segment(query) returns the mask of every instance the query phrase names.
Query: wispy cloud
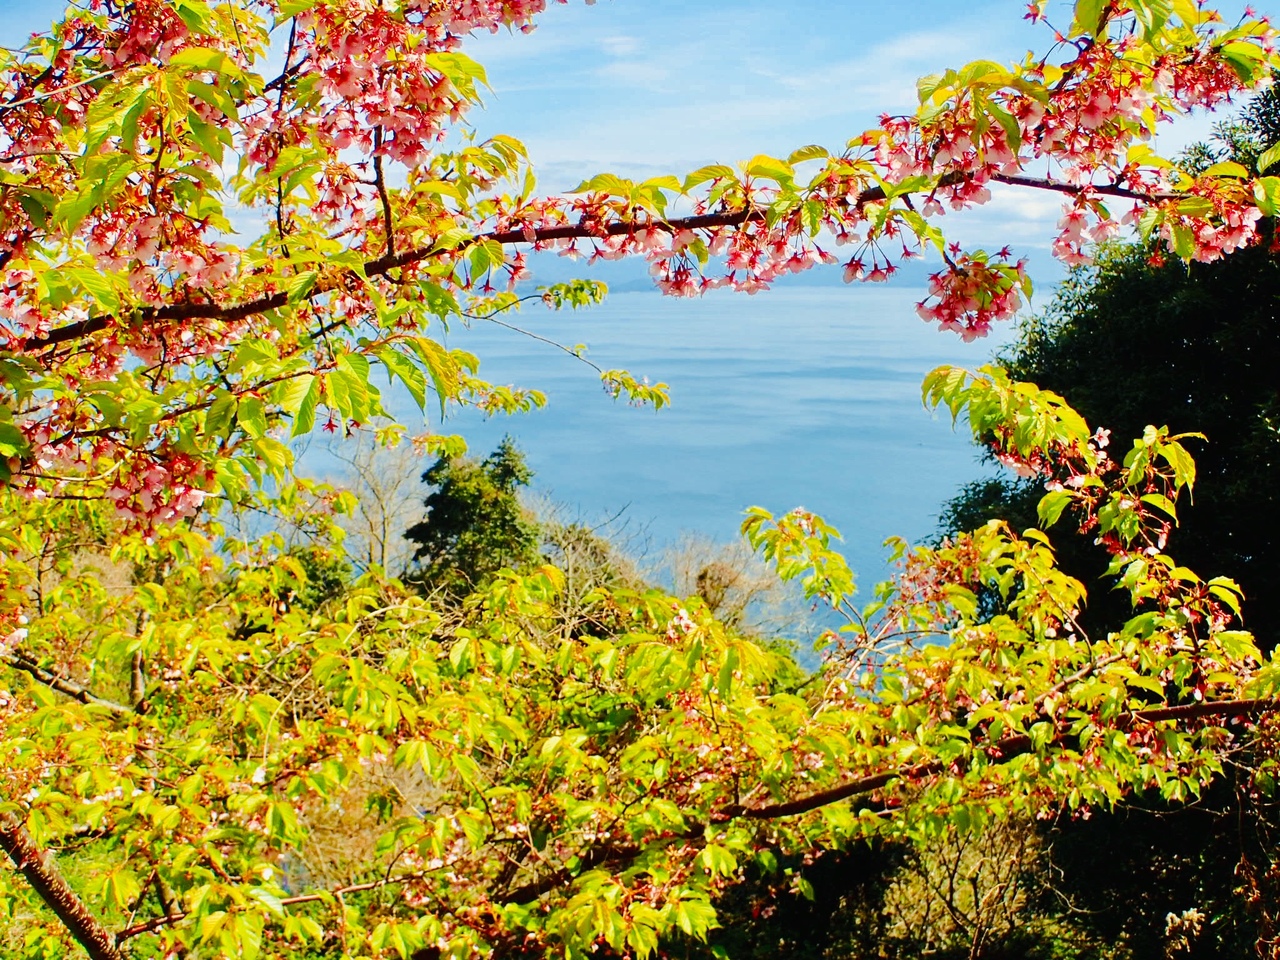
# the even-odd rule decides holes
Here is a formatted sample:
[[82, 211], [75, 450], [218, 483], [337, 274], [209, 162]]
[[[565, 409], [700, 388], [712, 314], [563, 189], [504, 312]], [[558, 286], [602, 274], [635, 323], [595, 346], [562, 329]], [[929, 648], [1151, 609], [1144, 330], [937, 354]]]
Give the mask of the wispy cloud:
[[922, 27], [904, 30], [879, 13], [863, 8], [852, 18], [848, 5], [825, 0], [793, 0], [784, 19], [772, 3], [706, 4], [692, 10], [653, 0], [642, 10], [619, 2], [592, 9], [552, 8], [533, 38], [496, 36], [475, 45], [474, 54], [488, 65], [497, 96], [487, 112], [472, 119], [482, 131], [510, 131], [527, 142], [537, 163], [558, 169], [574, 168], [573, 180], [605, 168], [621, 173], [657, 167], [674, 173], [713, 161], [732, 161], [763, 152], [782, 153], [811, 141], [837, 146], [874, 122], [878, 113], [912, 109], [916, 77], [981, 55], [1009, 60], [1026, 52], [1026, 35], [1006, 12], [988, 17], [941, 2], [920, 3]]

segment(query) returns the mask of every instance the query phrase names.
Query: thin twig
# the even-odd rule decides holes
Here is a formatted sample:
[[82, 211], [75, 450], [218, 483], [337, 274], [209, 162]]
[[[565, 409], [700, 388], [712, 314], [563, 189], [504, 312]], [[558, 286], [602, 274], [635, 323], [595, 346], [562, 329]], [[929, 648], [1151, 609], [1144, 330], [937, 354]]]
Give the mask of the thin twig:
[[102, 72], [73, 84], [49, 90], [22, 100], [13, 101], [0, 105], [0, 114], [16, 107], [40, 102], [61, 93], [69, 91], [92, 83], [104, 78], [112, 76], [124, 68], [116, 68]]

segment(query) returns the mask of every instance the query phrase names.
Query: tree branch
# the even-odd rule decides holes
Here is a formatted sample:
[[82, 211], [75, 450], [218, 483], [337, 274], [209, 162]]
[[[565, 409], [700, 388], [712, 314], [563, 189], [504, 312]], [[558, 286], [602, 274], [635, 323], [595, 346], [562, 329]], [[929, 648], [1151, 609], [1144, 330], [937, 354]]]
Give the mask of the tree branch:
[[[286, 906], [322, 901], [347, 894], [378, 889], [388, 886], [411, 882], [426, 876], [426, 871], [413, 872], [379, 880], [350, 885], [326, 891], [283, 898], [279, 902]], [[161, 929], [184, 920], [188, 914], [184, 912], [171, 912], [164, 916], [153, 918], [122, 929], [115, 936], [115, 944], [121, 944], [132, 938]]]
[[93, 960], [123, 960], [123, 956], [111, 935], [69, 886], [58, 871], [51, 854], [39, 850], [21, 823], [9, 813], [0, 812], [0, 845], [29, 884]]
[[54, 690], [87, 705], [104, 708], [117, 715], [127, 715], [133, 713], [133, 709], [95, 695], [84, 686], [58, 676], [44, 669], [34, 662], [21, 654], [11, 653], [0, 654], [0, 662], [28, 674], [40, 682]]
[[[786, 802], [757, 807], [730, 805], [722, 808], [713, 815], [713, 822], [721, 823], [732, 819], [769, 820], [795, 816], [883, 788], [896, 779], [927, 776], [942, 771], [947, 765], [936, 761], [857, 778], [835, 787]], [[1139, 722], [1145, 723], [1213, 717], [1242, 717], [1280, 710], [1280, 701], [1272, 699], [1251, 699], [1163, 707], [1133, 712], [1120, 726], [1127, 727]], [[576, 873], [562, 869], [541, 879], [529, 883], [501, 897], [500, 901], [506, 903], [526, 903], [572, 880]], [[1003, 763], [1032, 751], [1033, 741], [1026, 734], [1007, 737], [987, 746], [995, 763]], [[582, 854], [582, 870], [639, 854], [639, 848], [604, 847]], [[689, 835], [702, 835], [700, 829]]]
[[[944, 766], [936, 761], [859, 778], [838, 786], [787, 802], [752, 808], [733, 805], [721, 809], [715, 818], [720, 821], [737, 818], [754, 819], [776, 819], [802, 814], [862, 794], [873, 792], [900, 778], [927, 776], [940, 771]], [[1167, 720], [1183, 720], [1210, 717], [1242, 717], [1280, 710], [1280, 701], [1272, 699], [1242, 700], [1198, 703], [1137, 711], [1119, 725], [1123, 730], [1138, 722], [1151, 723]], [[1032, 741], [1028, 735], [1017, 735], [1001, 739], [988, 747], [1001, 764], [1032, 749]]]
[[[650, 221], [619, 221], [599, 226], [582, 223], [541, 229], [493, 231], [475, 235], [453, 250], [465, 249], [483, 241], [506, 245], [549, 242], [567, 239], [597, 239], [630, 234], [639, 229], [657, 229], [667, 232], [734, 227], [766, 220], [765, 208], [751, 207], [736, 211]], [[236, 304], [186, 303], [138, 310], [135, 315], [139, 325], [156, 322], [206, 319], [236, 321], [288, 305], [288, 292], [275, 292]], [[1113, 185], [1072, 185], [1044, 178], [1015, 175], [994, 174], [988, 179], [1005, 184], [1072, 194], [1097, 194], [1149, 201], [1176, 198], [1179, 194], [1146, 194]], [[24, 350], [35, 351], [89, 337], [120, 321], [115, 315], [106, 314], [67, 324], [41, 336], [26, 339]], [[375, 278], [445, 253], [434, 244], [396, 253], [390, 252], [364, 263], [363, 277]], [[315, 286], [307, 297], [312, 299], [359, 278], [357, 272], [349, 270]], [[883, 188], [873, 187], [863, 191], [854, 204], [859, 207], [885, 199]], [[951, 186], [970, 178], [969, 173], [943, 175], [934, 188]]]
[[[757, 807], [724, 806], [713, 815], [713, 823], [734, 819], [765, 820], [794, 816], [883, 788], [896, 779], [927, 776], [945, 770], [946, 764], [935, 761], [861, 777], [835, 787], [786, 802]], [[1280, 709], [1280, 701], [1272, 699], [1250, 699], [1163, 707], [1133, 712], [1118, 724], [1122, 729], [1141, 723], [1214, 717], [1246, 717]], [[560, 869], [494, 898], [498, 903], [528, 903], [553, 890], [570, 882], [581, 872], [598, 866], [632, 859], [642, 852], [642, 847], [609, 845], [588, 850], [581, 854], [578, 870]], [[420, 879], [426, 873], [422, 871], [283, 899], [283, 905], [303, 904]], [[1032, 739], [1026, 735], [1014, 735], [986, 746], [994, 763], [1003, 763], [1032, 751]], [[116, 934], [112, 946], [182, 921], [187, 915], [183, 912], [175, 912], [124, 928]], [[96, 954], [85, 944], [94, 960], [100, 957], [119, 960], [119, 953]], [[689, 830], [686, 837], [693, 840], [704, 834], [701, 827]], [[70, 922], [59, 913], [59, 917], [75, 932]], [[3, 820], [0, 826], [8, 831], [8, 820]], [[6, 833], [6, 851], [10, 850]]]
[[1184, 193], [1146, 193], [1117, 185], [1097, 184], [1076, 185], [1050, 179], [1018, 175], [997, 174], [990, 175], [990, 180], [1009, 185], [1058, 192], [1070, 195], [1092, 194], [1144, 201], [1163, 201], [1177, 199], [1188, 195]]
[[375, 175], [375, 184], [381, 205], [384, 224], [385, 242], [385, 251], [384, 256], [394, 258], [396, 251], [395, 244], [394, 219], [390, 197], [386, 186], [382, 160], [383, 129], [381, 125], [374, 127], [374, 138], [373, 167]]
[[567, 868], [563, 868], [544, 877], [530, 882], [497, 898], [497, 902], [505, 904], [529, 903], [546, 893], [569, 882], [576, 876], [586, 871], [610, 862], [631, 859], [639, 855], [643, 848], [635, 846], [605, 846], [588, 850], [579, 856], [580, 865], [577, 871], [572, 872]]
[[0, 104], [0, 116], [20, 106], [37, 103], [59, 94], [85, 86], [119, 73], [122, 68], [115, 68], [95, 74], [83, 80], [36, 94], [23, 99], [10, 101]]

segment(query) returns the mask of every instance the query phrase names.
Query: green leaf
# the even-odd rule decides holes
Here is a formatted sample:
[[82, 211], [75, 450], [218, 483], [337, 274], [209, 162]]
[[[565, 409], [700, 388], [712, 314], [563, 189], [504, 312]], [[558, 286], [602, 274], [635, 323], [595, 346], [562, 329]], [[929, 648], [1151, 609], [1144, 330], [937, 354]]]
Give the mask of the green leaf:
[[361, 422], [367, 422], [375, 411], [377, 391], [370, 382], [370, 366], [367, 358], [357, 353], [348, 353], [337, 358], [337, 368], [329, 378], [335, 399], [345, 417]]
[[473, 245], [470, 250], [469, 261], [472, 277], [477, 278], [494, 269], [500, 268], [505, 262], [505, 252], [501, 244], [495, 241], [484, 241]]
[[1172, 0], [1172, 5], [1178, 19], [1186, 26], [1194, 28], [1202, 22], [1203, 16], [1196, 0]]
[[192, 33], [199, 35], [209, 33], [213, 15], [206, 0], [171, 0], [170, 6]]
[[714, 908], [707, 902], [695, 899], [685, 899], [678, 902], [673, 915], [677, 925], [685, 934], [705, 941], [707, 932], [718, 925]]
[[770, 179], [782, 185], [790, 184], [794, 178], [794, 168], [785, 161], [765, 155], [757, 155], [747, 162], [743, 171], [749, 176]]
[[400, 353], [391, 346], [387, 346], [378, 353], [378, 357], [388, 371], [389, 378], [398, 378], [406, 387], [420, 410], [425, 410], [427, 382], [425, 374], [412, 360]]
[[1166, 497], [1157, 493], [1152, 493], [1141, 496], [1141, 501], [1155, 507], [1163, 512], [1176, 521], [1177, 521], [1177, 515], [1175, 505]]
[[210, 406], [205, 416], [204, 432], [208, 436], [226, 436], [228, 431], [234, 422], [237, 404], [235, 396], [228, 392], [222, 390]]
[[24, 187], [19, 189], [19, 203], [23, 210], [32, 221], [34, 225], [43, 230], [47, 227], [49, 220], [58, 203], [56, 196], [48, 191]]
[[316, 379], [313, 374], [306, 373], [280, 383], [273, 389], [273, 400], [288, 415], [295, 416]]
[[717, 179], [736, 180], [738, 175], [733, 168], [722, 164], [715, 164], [702, 167], [688, 175], [685, 179], [683, 186], [684, 191], [687, 192], [704, 183]]
[[985, 111], [999, 124], [1006, 134], [1006, 139], [1011, 150], [1016, 153], [1021, 145], [1021, 130], [1017, 119], [1010, 113], [994, 101], [985, 101], [984, 106]]
[[287, 289], [288, 302], [294, 304], [302, 302], [309, 297], [319, 278], [319, 273], [315, 271], [308, 271], [298, 274], [290, 279]]
[[699, 856], [705, 870], [713, 876], [730, 877], [737, 873], [738, 864], [732, 853], [724, 847], [717, 844], [708, 844]]
[[1257, 171], [1260, 175], [1280, 160], [1280, 143], [1276, 143], [1262, 153], [1257, 162]]
[[244, 75], [239, 66], [221, 50], [199, 47], [188, 47], [175, 54], [169, 61], [170, 67], [185, 67], [193, 70], [214, 72], [235, 79], [243, 79]]
[[0, 457], [8, 458], [25, 456], [29, 449], [29, 445], [24, 434], [13, 423], [0, 421]]
[[1228, 177], [1244, 179], [1250, 176], [1248, 169], [1239, 163], [1232, 161], [1224, 161], [1213, 164], [1203, 172], [1203, 176]]
[[1195, 234], [1188, 225], [1176, 221], [1171, 224], [1173, 236], [1173, 248], [1176, 255], [1184, 260], [1189, 260], [1194, 254], [1196, 249]]
[[262, 401], [255, 397], [244, 397], [239, 400], [236, 415], [237, 422], [247, 435], [255, 439], [263, 436], [268, 428], [268, 424], [265, 407]]
[[[1256, 180], [1253, 185], [1253, 192], [1260, 211], [1267, 216], [1275, 216], [1280, 209], [1280, 177], [1270, 176]], [[1271, 150], [1280, 150], [1279, 144]]]
[[1083, 35], [1091, 37], [1098, 37], [1105, 28], [1103, 17], [1104, 12], [1110, 7], [1110, 0], [1076, 0], [1074, 8], [1074, 21], [1071, 29], [1072, 35]]
[[1142, 26], [1144, 39], [1151, 40], [1164, 28], [1174, 11], [1173, 0], [1131, 0], [1132, 8], [1137, 22]]
[[1047, 529], [1056, 523], [1065, 509], [1073, 501], [1073, 495], [1068, 491], [1063, 490], [1048, 492], [1038, 503], [1037, 512], [1041, 526]]
[[1213, 639], [1222, 645], [1224, 652], [1233, 659], [1240, 660], [1249, 657], [1262, 660], [1252, 634], [1246, 631], [1227, 630], [1215, 633]]
[[739, 654], [736, 648], [730, 648], [727, 652], [718, 677], [718, 692], [722, 700], [728, 700], [732, 686], [734, 674], [739, 665]]
[[70, 194], [61, 200], [53, 216], [54, 221], [63, 225], [68, 232], [74, 232], [99, 202], [101, 191], [101, 184], [94, 187], [83, 189], [76, 193]]
[[134, 872], [126, 867], [120, 867], [107, 874], [106, 881], [106, 892], [117, 907], [122, 910], [129, 910], [133, 901], [138, 895], [141, 889], [140, 884]]
[[238, 947], [238, 956], [246, 960], [257, 960], [261, 949], [263, 927], [264, 923], [261, 914], [253, 913], [236, 914], [233, 927]]
[[454, 51], [427, 54], [423, 59], [442, 74], [469, 99], [476, 99], [476, 84], [488, 86], [486, 72], [481, 64], [466, 54]]
[[282, 21], [296, 16], [313, 8], [319, 4], [322, 0], [280, 0], [279, 7], [279, 19]]
[[958, 75], [957, 83], [963, 86], [970, 87], [975, 85], [1002, 86], [1008, 83], [1011, 78], [1009, 71], [998, 63], [988, 60], [977, 60], [965, 65]]
[[188, 127], [192, 138], [203, 153], [217, 164], [222, 162], [224, 150], [224, 145], [220, 137], [227, 133], [206, 121], [192, 110], [187, 117]]
[[322, 380], [318, 377], [307, 375], [311, 377], [307, 392], [301, 399], [295, 412], [291, 436], [296, 437], [309, 433], [314, 426], [316, 411], [320, 399], [322, 388]]
[[278, 349], [269, 341], [259, 338], [245, 340], [236, 346], [231, 360], [227, 367], [227, 373], [236, 373], [242, 370], [251, 370], [276, 363], [279, 359]]
[[608, 195], [631, 198], [635, 185], [632, 181], [624, 179], [612, 174], [605, 173], [597, 175], [583, 182], [568, 192], [573, 193], [604, 193]]
[[[220, 112], [224, 116], [233, 120], [238, 119], [238, 108], [235, 100], [223, 89], [195, 79], [188, 81], [188, 92]], [[147, 98], [140, 98], [139, 105], [145, 107], [148, 102]]]
[[448, 400], [458, 396], [458, 380], [460, 369], [452, 354], [436, 341], [428, 337], [418, 337], [413, 342], [414, 348], [431, 378], [437, 395], [441, 416], [445, 414]]
[[641, 188], [653, 188], [680, 192], [682, 188], [680, 180], [674, 176], [670, 175], [665, 175], [648, 179], [637, 185]]
[[1267, 54], [1257, 44], [1243, 41], [1233, 41], [1224, 45], [1220, 51], [1220, 55], [1232, 68], [1243, 83], [1248, 86], [1252, 86], [1267, 68]]
[[1182, 445], [1173, 441], [1160, 444], [1159, 455], [1174, 469], [1175, 483], [1178, 487], [1193, 487], [1196, 479], [1196, 467], [1194, 459]]
[[1241, 609], [1240, 598], [1236, 593], [1221, 586], [1215, 585], [1211, 585], [1207, 588], [1212, 595], [1225, 604], [1238, 616]]
[[787, 163], [793, 165], [812, 160], [821, 159], [828, 159], [830, 155], [829, 151], [824, 147], [815, 144], [802, 147], [792, 152], [787, 159]]
[[1179, 213], [1187, 216], [1204, 217], [1211, 215], [1214, 211], [1214, 205], [1207, 198], [1196, 196], [1189, 196], [1181, 199], [1177, 202], [1176, 208]]

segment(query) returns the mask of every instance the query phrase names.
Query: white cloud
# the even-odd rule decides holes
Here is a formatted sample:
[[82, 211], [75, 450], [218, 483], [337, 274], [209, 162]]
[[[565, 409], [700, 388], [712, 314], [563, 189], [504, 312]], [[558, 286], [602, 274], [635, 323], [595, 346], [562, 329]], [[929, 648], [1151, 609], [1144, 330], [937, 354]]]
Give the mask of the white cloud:
[[606, 54], [615, 57], [626, 57], [634, 54], [643, 47], [642, 40], [634, 36], [622, 35], [611, 35], [601, 39], [600, 45]]
[[666, 66], [646, 60], [616, 60], [598, 68], [594, 73], [600, 80], [630, 87], [632, 91], [642, 89], [655, 94], [674, 93], [671, 70]]
[[706, 4], [692, 10], [652, 0], [646, 17], [620, 3], [589, 12], [553, 7], [532, 37], [486, 37], [471, 52], [488, 65], [498, 98], [489, 114], [471, 118], [481, 130], [509, 132], [526, 140], [535, 163], [544, 169], [571, 170], [574, 181], [603, 169], [624, 173], [637, 169], [678, 173], [709, 162], [732, 162], [762, 152], [780, 154], [815, 141], [835, 148], [873, 123], [881, 111], [900, 112], [914, 108], [916, 77], [981, 55], [1011, 60], [1025, 52], [1027, 41], [1008, 14], [988, 17], [938, 2], [921, 4], [923, 29], [885, 29], [870, 11], [859, 10], [856, 21], [830, 0], [794, 0], [784, 21], [771, 6], [746, 1], [730, 13], [724, 4]]

